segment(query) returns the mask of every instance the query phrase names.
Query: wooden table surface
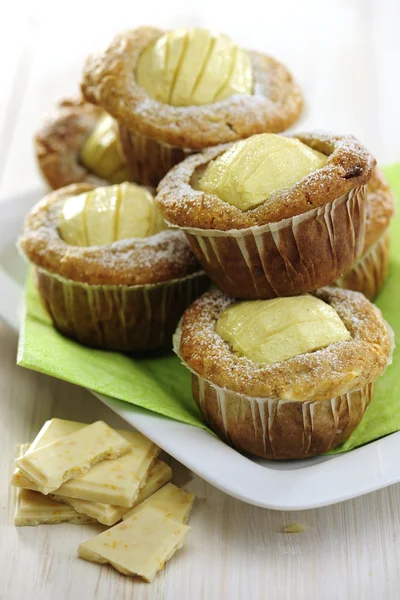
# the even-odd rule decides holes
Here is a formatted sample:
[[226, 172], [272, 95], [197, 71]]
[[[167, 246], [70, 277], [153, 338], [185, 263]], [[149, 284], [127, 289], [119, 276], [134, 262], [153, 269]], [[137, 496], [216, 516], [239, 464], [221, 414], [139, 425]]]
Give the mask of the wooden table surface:
[[[16, 528], [12, 525], [13, 503], [9, 482], [15, 443], [31, 441], [45, 420], [54, 416], [76, 420], [103, 420], [123, 428], [123, 422], [85, 390], [15, 366], [17, 336], [0, 321], [0, 394], [1, 416], [0, 457], [0, 600], [78, 600], [82, 599], [189, 600], [398, 600], [400, 596], [400, 485], [330, 507], [298, 513], [275, 512], [252, 507], [224, 495], [173, 461], [174, 481], [196, 494], [197, 501], [191, 522], [192, 529], [185, 546], [150, 585], [134, 581], [106, 566], [102, 567], [77, 559], [77, 544], [90, 536], [91, 528], [68, 525]], [[155, 24], [160, 26], [203, 25], [226, 31], [242, 44], [267, 51], [287, 63], [300, 81], [306, 96], [306, 112], [297, 128], [320, 128], [356, 134], [383, 163], [400, 159], [399, 124], [400, 4], [398, 0], [337, 0], [328, 3], [317, 0], [247, 1], [237, 6], [226, 2], [147, 1], [144, 6], [116, 0], [108, 4], [72, 1], [64, 4], [44, 2], [13, 2], [0, 20], [1, 83], [0, 88], [0, 200], [41, 186], [32, 153], [32, 135], [42, 116], [60, 96], [73, 95], [77, 90], [82, 60], [89, 51], [103, 46], [117, 30], [142, 24]], [[296, 521], [310, 527], [302, 534], [284, 534], [283, 526]]]

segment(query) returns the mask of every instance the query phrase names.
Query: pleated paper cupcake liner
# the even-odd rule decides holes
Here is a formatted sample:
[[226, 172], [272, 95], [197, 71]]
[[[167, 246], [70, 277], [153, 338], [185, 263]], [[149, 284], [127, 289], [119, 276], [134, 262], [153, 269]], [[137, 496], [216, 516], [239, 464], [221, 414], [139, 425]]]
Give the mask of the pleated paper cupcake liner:
[[201, 411], [206, 422], [213, 431], [237, 450], [270, 459], [299, 459], [325, 453], [347, 440], [360, 423], [373, 396], [374, 382], [360, 389], [322, 401], [305, 402], [280, 400], [269, 398], [255, 398], [220, 388], [192, 372], [192, 382], [194, 398]]
[[183, 160], [194, 151], [164, 144], [150, 138], [135, 133], [120, 125], [120, 140], [123, 152], [127, 162], [132, 172], [132, 179], [139, 184], [157, 187], [158, 184], [171, 168]]
[[333, 282], [352, 268], [360, 256], [364, 246], [365, 230], [366, 186], [361, 186], [325, 205], [300, 215], [278, 222], [241, 230], [204, 230], [196, 228], [183, 228], [198, 260], [211, 279], [227, 294], [242, 299], [265, 299], [308, 292]]
[[185, 367], [191, 372], [193, 397], [200, 410], [207, 425], [222, 439], [234, 448], [242, 452], [273, 460], [288, 459], [302, 459], [325, 453], [347, 440], [360, 423], [372, 398], [375, 382], [370, 383], [359, 389], [325, 400], [301, 401], [251, 396], [222, 388], [202, 377], [191, 368], [180, 356], [181, 322], [173, 337], [173, 349]]
[[388, 228], [370, 249], [366, 252], [352, 269], [336, 281], [336, 285], [340, 287], [363, 293], [368, 299], [373, 300], [379, 293], [383, 285], [387, 275], [390, 261], [390, 231]]
[[37, 287], [56, 328], [65, 335], [85, 345], [101, 349], [128, 352], [166, 347], [171, 347], [173, 334], [177, 324], [184, 311], [194, 300], [208, 289], [209, 281], [204, 272], [197, 272], [186, 277], [158, 284], [133, 286], [101, 285], [90, 285], [65, 279], [41, 269], [36, 269]]

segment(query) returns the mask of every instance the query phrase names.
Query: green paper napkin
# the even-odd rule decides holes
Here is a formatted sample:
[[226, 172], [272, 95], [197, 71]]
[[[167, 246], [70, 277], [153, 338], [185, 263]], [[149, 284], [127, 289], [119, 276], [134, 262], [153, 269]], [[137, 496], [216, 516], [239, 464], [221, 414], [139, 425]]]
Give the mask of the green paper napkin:
[[[360, 425], [348, 440], [343, 444], [330, 452], [332, 454], [347, 451], [375, 440], [394, 432], [400, 430], [400, 374], [399, 370], [400, 360], [400, 346], [396, 347], [393, 354], [393, 362], [382, 377], [377, 382], [373, 399]], [[400, 295], [400, 214], [396, 214], [391, 226], [391, 262], [388, 276], [382, 291], [375, 302], [394, 331], [396, 343], [400, 341], [400, 307], [399, 303]], [[385, 167], [383, 171], [398, 198], [400, 198], [400, 163]]]
[[[42, 305], [33, 281], [29, 278], [26, 289], [24, 317], [21, 328], [18, 352], [18, 364], [88, 388], [189, 424], [207, 429], [191, 395], [190, 373], [180, 364], [179, 359], [172, 354], [155, 358], [134, 359], [118, 353], [112, 353], [86, 348], [60, 335], [53, 327], [50, 319]], [[395, 351], [393, 358], [394, 364], [377, 383], [373, 400], [361, 424], [348, 441], [333, 451], [333, 453], [344, 452], [382, 437], [400, 429], [400, 376], [395, 365], [400, 364], [400, 349]], [[383, 291], [377, 300], [377, 304], [394, 330], [396, 337], [400, 335], [400, 317], [396, 297], [400, 297], [400, 218], [396, 217], [392, 226], [392, 261], [389, 275]], [[385, 168], [385, 174], [400, 198], [400, 164]]]
[[24, 313], [20, 333], [17, 361], [19, 365], [86, 387], [95, 391], [136, 405], [186, 423], [207, 429], [191, 394], [191, 381], [189, 372], [181, 366], [179, 359], [172, 353], [154, 358], [134, 359], [119, 353], [102, 351], [88, 348], [64, 337], [56, 331], [49, 316], [43, 306], [32, 277], [29, 277], [26, 284]]

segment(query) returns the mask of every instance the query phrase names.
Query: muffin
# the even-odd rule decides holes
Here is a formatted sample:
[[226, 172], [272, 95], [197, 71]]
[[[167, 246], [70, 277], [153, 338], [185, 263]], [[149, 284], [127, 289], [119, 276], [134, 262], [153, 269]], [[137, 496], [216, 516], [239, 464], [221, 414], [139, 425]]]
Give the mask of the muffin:
[[361, 292], [372, 301], [379, 293], [387, 275], [390, 259], [390, 232], [389, 225], [394, 213], [395, 203], [395, 196], [380, 170], [376, 167], [367, 186], [366, 233], [364, 247], [361, 257], [355, 266], [341, 277], [336, 283], [340, 287]]
[[118, 127], [114, 119], [100, 108], [85, 101], [73, 100], [62, 100], [46, 119], [35, 136], [35, 148], [38, 165], [45, 180], [52, 189], [58, 189], [70, 184], [84, 182], [96, 185], [106, 185], [110, 183], [121, 183], [125, 181], [133, 181], [133, 175], [126, 162], [119, 140]]
[[185, 312], [174, 338], [174, 350], [192, 374], [193, 396], [210, 428], [229, 444], [240, 451], [271, 459], [299, 459], [324, 453], [345, 441], [359, 424], [372, 397], [375, 382], [390, 362], [392, 343], [391, 333], [379, 310], [360, 293], [326, 286], [310, 294], [275, 299], [238, 302], [218, 290], [210, 291], [194, 302]]
[[101, 349], [131, 352], [171, 346], [172, 335], [185, 308], [208, 288], [208, 279], [200, 269], [183, 233], [167, 229], [155, 205], [154, 198], [147, 189], [130, 183], [98, 188], [82, 183], [65, 187], [49, 194], [33, 208], [26, 220], [19, 242], [20, 249], [34, 267], [38, 290], [56, 328], [63, 334], [85, 345]]
[[239, 140], [261, 132], [279, 132], [289, 127], [298, 117], [302, 109], [302, 97], [298, 87], [286, 67], [274, 59], [259, 52], [247, 51], [239, 47], [227, 36], [196, 28], [184, 30], [163, 31], [155, 28], [143, 27], [118, 35], [106, 51], [88, 59], [84, 69], [82, 91], [89, 102], [99, 105], [119, 122], [123, 149], [136, 181], [143, 184], [155, 186], [170, 169], [192, 152], [218, 144]]
[[354, 137], [325, 134], [298, 134], [289, 137], [275, 134], [259, 134], [237, 143], [215, 147], [188, 158], [172, 170], [159, 185], [157, 201], [166, 221], [185, 232], [200, 263], [213, 281], [228, 295], [245, 299], [265, 299], [308, 292], [332, 283], [353, 267], [363, 251], [365, 237], [366, 187], [375, 166], [375, 159]]

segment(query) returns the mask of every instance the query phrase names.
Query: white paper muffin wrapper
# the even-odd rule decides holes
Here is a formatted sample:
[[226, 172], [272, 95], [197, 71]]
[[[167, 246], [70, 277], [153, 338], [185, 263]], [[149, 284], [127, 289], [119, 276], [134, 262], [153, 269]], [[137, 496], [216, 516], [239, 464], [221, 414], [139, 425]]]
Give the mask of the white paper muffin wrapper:
[[373, 300], [379, 293], [383, 285], [388, 272], [390, 260], [390, 231], [388, 228], [374, 244], [373, 244], [352, 269], [335, 282], [338, 287], [344, 288], [363, 293], [368, 299]]
[[140, 184], [156, 187], [170, 169], [195, 151], [161, 143], [156, 140], [128, 131], [125, 127], [120, 125], [120, 140], [123, 152], [127, 162], [132, 172], [134, 181]]
[[180, 323], [173, 337], [174, 351], [179, 357], [183, 365], [191, 371], [193, 396], [207, 424], [220, 438], [239, 451], [270, 459], [301, 459], [325, 453], [347, 440], [360, 423], [372, 398], [375, 381], [361, 388], [323, 401], [307, 401], [285, 400], [263, 397], [254, 397], [224, 389], [205, 379], [190, 368], [180, 355], [181, 324]]
[[240, 451], [271, 459], [287, 459], [304, 458], [327, 452], [346, 440], [359, 424], [372, 397], [374, 384], [369, 384], [361, 389], [323, 401], [302, 402], [280, 400], [269, 398], [256, 398], [243, 395], [220, 388], [197, 375], [192, 373], [193, 395], [209, 427], [228, 443]]
[[36, 274], [37, 285], [41, 296], [56, 328], [65, 335], [85, 345], [107, 350], [126, 352], [155, 349], [161, 347], [171, 347], [173, 334], [177, 324], [185, 309], [198, 297], [209, 288], [209, 280], [202, 270], [186, 277], [158, 284], [133, 286], [101, 285], [90, 285], [66, 279], [38, 268]]
[[366, 186], [361, 186], [325, 205], [300, 215], [278, 222], [241, 230], [206, 230], [195, 228], [183, 227], [196, 257], [211, 279], [227, 294], [238, 298], [251, 299], [285, 296], [312, 291], [322, 286], [331, 284], [344, 273], [350, 270], [360, 256], [364, 245], [365, 231]]

